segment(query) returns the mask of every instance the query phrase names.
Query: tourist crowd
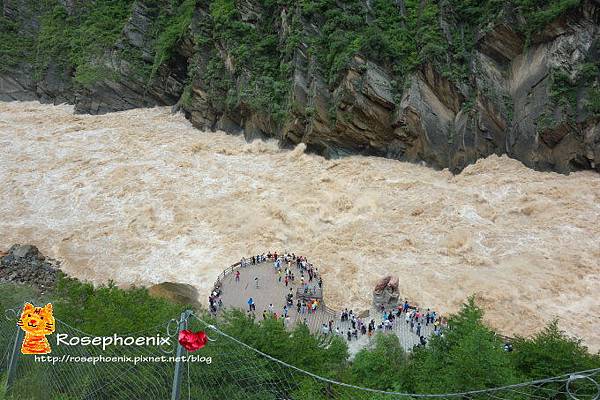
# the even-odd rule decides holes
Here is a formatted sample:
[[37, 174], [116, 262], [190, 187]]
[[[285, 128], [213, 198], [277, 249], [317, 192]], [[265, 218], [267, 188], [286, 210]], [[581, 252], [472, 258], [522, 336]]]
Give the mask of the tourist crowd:
[[[271, 318], [282, 319], [286, 326], [290, 324], [290, 310], [295, 307], [297, 315], [307, 322], [310, 314], [316, 314], [322, 306], [322, 293], [323, 281], [316, 267], [308, 261], [306, 257], [289, 253], [279, 254], [275, 251], [240, 259], [239, 268], [233, 272], [236, 282], [239, 283], [241, 275], [248, 267], [271, 261], [277, 282], [289, 288], [283, 300], [283, 306], [275, 307], [272, 303], [262, 311], [263, 319]], [[377, 323], [375, 319], [361, 318], [351, 310], [345, 309], [340, 314], [339, 325], [332, 319], [321, 325], [321, 333], [325, 335], [340, 335], [349, 341], [358, 340], [360, 336], [366, 335], [370, 337], [377, 332], [392, 332], [400, 324], [404, 324], [418, 337], [420, 345], [425, 345], [427, 341], [425, 327], [435, 335], [442, 335], [443, 330], [447, 325], [447, 321], [436, 312], [429, 309], [424, 311], [406, 301], [392, 309], [380, 308], [381, 318]], [[209, 297], [210, 311], [216, 313], [223, 305], [221, 298], [221, 285], [217, 284]], [[256, 304], [253, 298], [249, 297], [247, 301], [247, 313], [255, 315], [256, 310]], [[260, 278], [256, 275], [252, 279], [256, 288], [261, 288]], [[294, 285], [297, 289], [294, 296]]]

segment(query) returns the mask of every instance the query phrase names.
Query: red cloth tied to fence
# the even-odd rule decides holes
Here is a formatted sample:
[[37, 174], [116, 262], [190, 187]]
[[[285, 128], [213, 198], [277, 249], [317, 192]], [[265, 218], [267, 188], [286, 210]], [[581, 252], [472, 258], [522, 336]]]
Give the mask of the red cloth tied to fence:
[[208, 337], [206, 335], [204, 331], [193, 332], [189, 330], [180, 330], [178, 341], [186, 350], [192, 352], [200, 349], [204, 347], [208, 341]]

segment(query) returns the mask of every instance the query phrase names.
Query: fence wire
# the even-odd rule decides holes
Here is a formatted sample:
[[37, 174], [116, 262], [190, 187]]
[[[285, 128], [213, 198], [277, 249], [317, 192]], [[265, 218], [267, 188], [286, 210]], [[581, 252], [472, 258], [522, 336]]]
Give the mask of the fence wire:
[[[56, 340], [49, 336], [53, 351], [43, 359], [39, 356], [27, 355], [19, 355], [15, 382], [9, 393], [16, 398], [45, 399], [126, 399], [147, 398], [164, 399], [170, 397], [173, 376], [174, 362], [168, 358], [174, 355], [175, 338], [170, 347], [136, 346], [108, 346], [103, 350], [101, 346], [85, 345], [56, 345]], [[9, 320], [5, 319], [0, 324], [2, 335], [0, 342], [2, 352], [10, 355], [16, 336], [16, 317]], [[68, 338], [77, 337], [95, 337], [92, 335], [81, 331], [56, 318], [56, 333], [67, 334]], [[135, 334], [137, 336], [155, 336], [159, 334], [166, 335], [166, 324]], [[2, 360], [2, 374], [7, 368], [9, 355]]]
[[[183, 371], [180, 388], [181, 399], [247, 400], [355, 400], [420, 399], [424, 398], [481, 400], [494, 399], [512, 399], [600, 400], [600, 369], [586, 371], [498, 388], [446, 394], [415, 394], [383, 391], [351, 385], [314, 374], [275, 358], [248, 345], [207, 322], [200, 316], [192, 315], [186, 322], [186, 327], [192, 331], [205, 330], [211, 341], [201, 350], [186, 355], [196, 355], [197, 359], [181, 363]], [[19, 355], [16, 378], [7, 399], [140, 399], [144, 398], [167, 399], [171, 397], [175, 363], [170, 357], [175, 355], [177, 320], [173, 320], [130, 336], [171, 336], [172, 347], [137, 346], [115, 346], [104, 349], [97, 346], [58, 346], [53, 338], [51, 356], [60, 358], [62, 362], [42, 362], [29, 355]], [[5, 376], [17, 331], [17, 312], [13, 313], [0, 320], [0, 373]], [[93, 336], [56, 319], [56, 332], [73, 336]], [[96, 363], [75, 361], [88, 357], [122, 357], [116, 362], [105, 361]], [[141, 361], [136, 364], [132, 362], [136, 356]], [[71, 357], [65, 362], [62, 357]]]
[[491, 389], [477, 390], [459, 393], [435, 394], [416, 394], [396, 392], [389, 392], [361, 387], [329, 379], [298, 368], [249, 346], [196, 316], [193, 316], [198, 325], [206, 329], [208, 334], [215, 340], [206, 347], [206, 352], [218, 357], [219, 369], [201, 368], [191, 368], [188, 378], [191, 389], [187, 398], [218, 399], [320, 399], [328, 400], [395, 399], [402, 400], [427, 398], [446, 399], [477, 399], [543, 399], [598, 400], [600, 396], [600, 369], [579, 372], [551, 378]]

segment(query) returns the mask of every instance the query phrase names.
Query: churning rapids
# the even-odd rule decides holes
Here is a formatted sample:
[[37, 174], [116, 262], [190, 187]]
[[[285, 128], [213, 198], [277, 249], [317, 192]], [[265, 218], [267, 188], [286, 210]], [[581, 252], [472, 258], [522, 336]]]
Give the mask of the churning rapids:
[[5, 249], [13, 243], [34, 243], [45, 254], [62, 260], [66, 273], [99, 283], [112, 279], [121, 284], [149, 284], [168, 280], [195, 284], [204, 299], [219, 272], [243, 256], [269, 250], [287, 250], [306, 255], [319, 267], [327, 284], [326, 295], [329, 306], [364, 308], [371, 302], [370, 292], [376, 280], [387, 273], [400, 275], [401, 295], [444, 312], [454, 311], [470, 294], [476, 294], [492, 326], [506, 334], [531, 334], [555, 316], [567, 332], [581, 337], [595, 351], [600, 345], [600, 174], [584, 171], [567, 176], [536, 172], [509, 158], [492, 156], [466, 168], [460, 175], [387, 159], [355, 156], [333, 161], [303, 153], [303, 146], [287, 152], [270, 142], [246, 143], [241, 137], [195, 130], [181, 115], [171, 115], [168, 108], [141, 109], [100, 116], [74, 115], [71, 106], [0, 102], [0, 248]]

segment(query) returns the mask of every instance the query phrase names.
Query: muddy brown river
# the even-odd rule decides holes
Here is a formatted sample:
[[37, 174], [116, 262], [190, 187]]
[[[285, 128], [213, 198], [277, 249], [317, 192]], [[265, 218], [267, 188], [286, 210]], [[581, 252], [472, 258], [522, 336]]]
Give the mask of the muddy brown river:
[[468, 167], [459, 175], [393, 160], [356, 156], [333, 161], [304, 153], [302, 146], [287, 152], [268, 142], [246, 143], [242, 138], [219, 132], [196, 131], [181, 115], [172, 115], [168, 108], [142, 109], [100, 116], [74, 115], [71, 106], [42, 105], [34, 102], [0, 103], [0, 250], [14, 243], [33, 243], [45, 254], [63, 260], [64, 271], [77, 277], [99, 283], [112, 279], [123, 285], [178, 281], [196, 286], [204, 298], [220, 271], [243, 256], [274, 249], [306, 255], [321, 269], [326, 285], [326, 300], [331, 307], [367, 308], [371, 300], [371, 290], [376, 280], [387, 274], [399, 275], [401, 295], [445, 313], [455, 311], [468, 296], [474, 293], [486, 312], [487, 322], [506, 335], [530, 335], [556, 316], [567, 333], [581, 337], [594, 350], [600, 349], [600, 174], [582, 171], [568, 176], [532, 171], [513, 159], [493, 156]]

